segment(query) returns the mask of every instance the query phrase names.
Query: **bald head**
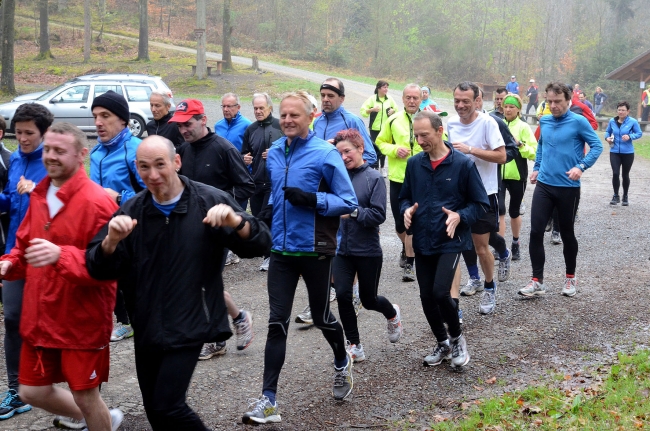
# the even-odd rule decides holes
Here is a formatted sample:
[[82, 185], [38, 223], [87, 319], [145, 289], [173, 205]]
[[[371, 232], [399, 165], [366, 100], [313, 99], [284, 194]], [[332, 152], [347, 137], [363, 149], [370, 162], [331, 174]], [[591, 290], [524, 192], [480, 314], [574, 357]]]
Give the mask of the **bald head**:
[[139, 173], [148, 190], [152, 193], [155, 200], [160, 203], [164, 203], [173, 199], [183, 191], [183, 184], [178, 174], [181, 166], [180, 156], [176, 154], [173, 144], [167, 139], [161, 136], [155, 135], [143, 140], [138, 147], [136, 154], [136, 164]]
[[161, 152], [166, 152], [168, 156], [168, 161], [173, 161], [175, 157], [176, 153], [175, 147], [172, 142], [168, 139], [162, 136], [157, 135], [153, 135], [144, 139], [140, 144], [136, 153], [136, 161], [142, 152], [156, 151]]

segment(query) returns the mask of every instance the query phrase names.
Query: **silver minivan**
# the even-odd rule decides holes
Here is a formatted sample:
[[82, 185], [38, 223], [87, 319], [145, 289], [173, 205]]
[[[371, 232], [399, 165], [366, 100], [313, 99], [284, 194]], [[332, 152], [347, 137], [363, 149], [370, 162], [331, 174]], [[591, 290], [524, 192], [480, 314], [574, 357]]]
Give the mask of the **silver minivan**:
[[153, 119], [149, 102], [149, 97], [152, 91], [157, 89], [153, 84], [140, 81], [98, 80], [79, 80], [75, 79], [45, 93], [35, 100], [31, 101], [17, 101], [0, 105], [0, 113], [6, 121], [9, 133], [14, 133], [11, 129], [11, 121], [16, 110], [22, 103], [38, 103], [48, 108], [54, 116], [55, 122], [69, 122], [76, 125], [85, 132], [94, 132], [95, 128], [91, 108], [94, 98], [110, 90], [124, 96], [128, 103], [131, 115], [129, 126], [134, 136], [141, 137], [146, 129], [146, 123]]

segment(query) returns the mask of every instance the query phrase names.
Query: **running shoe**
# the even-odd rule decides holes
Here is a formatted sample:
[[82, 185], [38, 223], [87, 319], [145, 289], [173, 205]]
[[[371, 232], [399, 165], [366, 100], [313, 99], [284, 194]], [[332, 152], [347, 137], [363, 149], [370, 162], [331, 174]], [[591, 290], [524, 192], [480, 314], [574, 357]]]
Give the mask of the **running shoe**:
[[308, 304], [303, 311], [296, 316], [295, 321], [297, 323], [301, 323], [311, 325], [313, 324], [313, 320], [310, 307]]
[[615, 194], [614, 194], [611, 201], [610, 200], [610, 205], [618, 205], [616, 204], [620, 203], [620, 199], [619, 195]]
[[570, 278], [566, 277], [565, 280], [564, 286], [561, 292], [561, 294], [568, 297], [572, 297], [576, 295], [576, 289], [578, 281], [574, 276], [574, 278]]
[[338, 298], [336, 296], [336, 292], [334, 288], [335, 287], [330, 287], [330, 295], [329, 302], [333, 302], [334, 301]]
[[235, 254], [231, 251], [229, 250], [226, 260], [225, 265], [227, 266], [233, 264], [237, 264], [240, 262], [240, 258]]
[[627, 195], [623, 195], [622, 202], [622, 206], [628, 206], [629, 204], [628, 197]]
[[227, 352], [226, 341], [222, 342], [210, 343], [205, 343], [203, 346], [198, 359], [201, 360], [206, 360], [210, 359], [215, 356], [223, 355]]
[[403, 270], [403, 274], [402, 281], [404, 282], [408, 282], [415, 281], [416, 277], [415, 272], [412, 265], [407, 263], [404, 268]]
[[526, 211], [526, 206], [524, 202], [522, 201], [520, 205], [520, 210], [519, 208], [520, 215], [524, 215]]
[[264, 258], [262, 263], [259, 268], [260, 271], [268, 271], [269, 267], [270, 259], [270, 257], [265, 257], [267, 258]]
[[404, 249], [400, 252], [399, 265], [402, 269], [403, 268], [405, 267], [407, 263], [407, 260]]
[[520, 259], [520, 244], [521, 243], [517, 242], [518, 243], [512, 242], [511, 247], [512, 257], [512, 261], [519, 261]]
[[461, 334], [459, 337], [451, 342], [452, 355], [451, 364], [452, 367], [461, 367], [466, 366], [470, 359], [470, 356], [467, 350], [467, 346], [466, 341], [464, 335]]
[[498, 276], [498, 282], [504, 282], [508, 280], [510, 276], [511, 271], [511, 267], [512, 253], [508, 248], [506, 253], [508, 253], [507, 257], [503, 259], [499, 259]]
[[551, 239], [551, 243], [554, 244], [562, 244], [562, 241], [560, 232], [556, 231], [553, 231], [552, 234]]
[[242, 317], [239, 321], [233, 321], [234, 326], [237, 339], [237, 350], [243, 350], [247, 348], [251, 343], [254, 337], [254, 334], [252, 328], [252, 317], [251, 313], [245, 310], [240, 310]]
[[130, 324], [125, 325], [119, 322], [118, 321], [115, 325], [113, 330], [111, 334], [110, 341], [115, 342], [123, 340], [123, 339], [132, 337], [134, 334], [134, 330]]
[[0, 420], [5, 420], [10, 418], [16, 414], [24, 413], [32, 410], [32, 406], [21, 401], [19, 395], [15, 389], [10, 389], [4, 394], [4, 398], [0, 404]]
[[85, 419], [78, 420], [73, 418], [62, 416], [56, 416], [53, 421], [53, 425], [57, 428], [69, 430], [82, 430], [86, 428], [86, 424]]
[[403, 329], [401, 321], [401, 317], [400, 308], [397, 304], [392, 304], [397, 314], [394, 318], [387, 320], [387, 329], [389, 341], [392, 343], [398, 342], [402, 335]]
[[362, 308], [362, 305], [359, 294], [359, 287], [358, 282], [353, 285], [353, 294], [352, 301], [355, 313], [358, 318], [359, 313]]
[[452, 359], [452, 350], [448, 342], [438, 343], [437, 345], [433, 350], [432, 354], [426, 356], [423, 361], [423, 366], [435, 366], [441, 364], [444, 359], [448, 360]]
[[353, 374], [352, 376], [353, 360], [348, 352], [348, 360], [347, 365], [341, 368], [335, 368], [334, 383], [332, 393], [335, 400], [342, 400], [350, 394], [353, 388]]
[[526, 286], [518, 291], [520, 295], [528, 297], [541, 296], [545, 294], [546, 290], [545, 285], [535, 280], [531, 279]]
[[254, 399], [250, 400], [249, 406], [255, 406], [252, 410], [244, 414], [242, 420], [244, 424], [254, 425], [270, 423], [277, 423], [281, 422], [281, 417], [278, 413], [277, 401], [275, 405], [272, 405], [268, 397], [263, 395], [260, 399]]
[[470, 278], [465, 286], [461, 287], [460, 294], [463, 296], [472, 296], [477, 293], [484, 290], [484, 285], [481, 279], [476, 279]]
[[545, 228], [545, 232], [550, 232], [552, 229], [553, 225], [553, 221], [552, 217], [549, 219]]
[[[124, 418], [124, 415], [121, 410], [117, 409], [112, 409], [108, 412], [110, 413], [111, 421], [111, 430], [113, 431], [117, 431], [121, 424]], [[82, 430], [84, 431], [88, 431], [87, 424]]]
[[348, 341], [346, 341], [346, 350], [353, 360], [356, 363], [364, 361], [366, 359], [365, 354], [363, 347], [361, 343], [357, 344], [352, 344]]
[[459, 323], [462, 324], [463, 322], [463, 313], [462, 309], [458, 308], [458, 313]]
[[480, 300], [479, 306], [479, 310], [480, 314], [489, 314], [493, 312], [496, 306], [496, 300], [497, 288], [495, 283], [495, 289], [484, 289], [483, 293]]

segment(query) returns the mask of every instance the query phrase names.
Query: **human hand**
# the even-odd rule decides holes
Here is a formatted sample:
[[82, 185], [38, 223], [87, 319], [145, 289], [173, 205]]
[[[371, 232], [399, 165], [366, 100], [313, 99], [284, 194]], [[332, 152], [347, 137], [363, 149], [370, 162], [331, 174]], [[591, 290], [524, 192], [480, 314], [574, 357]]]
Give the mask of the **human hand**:
[[306, 192], [297, 187], [283, 187], [285, 199], [289, 201], [293, 206], [303, 206], [313, 208], [315, 208], [317, 203], [317, 198], [315, 193]]
[[410, 154], [410, 151], [407, 149], [403, 147], [398, 147], [397, 151], [397, 155], [398, 157], [403, 159], [407, 158]]
[[454, 237], [456, 227], [457, 227], [460, 222], [460, 215], [456, 212], [449, 210], [442, 206], [442, 210], [448, 217], [446, 223], [447, 226], [446, 230], [447, 234], [450, 238]]
[[530, 176], [530, 182], [531, 184], [535, 184], [537, 183], [538, 171], [533, 171]]
[[104, 188], [104, 189], [109, 195], [113, 201], [117, 202], [117, 197], [122, 194], [110, 188]]
[[267, 158], [268, 153], [268, 149], [266, 149], [262, 154], [262, 158], [266, 160]]
[[247, 165], [251, 165], [253, 161], [253, 156], [252, 158], [250, 151], [249, 153], [243, 156], [244, 163]]
[[225, 204], [218, 204], [209, 209], [202, 223], [208, 224], [213, 227], [230, 227], [234, 229], [236, 227], [240, 224], [243, 218], [234, 212], [233, 208]]
[[0, 276], [3, 276], [7, 274], [11, 268], [12, 267], [12, 263], [8, 261], [0, 261]]
[[418, 208], [418, 204], [417, 201], [414, 205], [407, 209], [404, 213], [404, 222], [406, 229], [410, 229], [413, 219], [413, 217]]
[[453, 146], [456, 150], [461, 152], [465, 154], [470, 154], [471, 150], [471, 147], [468, 145], [463, 143], [459, 143], [455, 142], [456, 143], [452, 143]]
[[17, 190], [19, 194], [24, 194], [31, 193], [31, 192], [34, 188], [36, 184], [32, 181], [27, 179], [23, 176], [21, 176], [19, 181], [17, 185]]
[[133, 230], [137, 224], [137, 220], [132, 219], [130, 216], [124, 215], [119, 215], [110, 220], [108, 228], [109, 228], [107, 237], [110, 242], [116, 244], [128, 236]]
[[627, 134], [622, 136], [623, 141], [627, 141], [630, 140], [629, 134], [628, 136]]
[[60, 257], [61, 251], [60, 247], [44, 239], [38, 238], [30, 240], [30, 246], [25, 249], [25, 254], [24, 256], [28, 264], [29, 264], [36, 268], [45, 266], [56, 263]]
[[572, 167], [568, 172], [565, 173], [568, 175], [569, 179], [576, 181], [580, 179], [583, 172], [583, 171], [576, 167]]

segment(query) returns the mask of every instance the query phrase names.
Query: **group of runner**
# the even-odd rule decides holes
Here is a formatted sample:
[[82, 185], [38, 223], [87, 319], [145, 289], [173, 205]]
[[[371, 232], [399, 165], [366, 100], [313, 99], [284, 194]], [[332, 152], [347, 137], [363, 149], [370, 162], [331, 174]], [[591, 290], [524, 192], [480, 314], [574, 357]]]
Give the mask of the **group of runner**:
[[[418, 283], [423, 311], [436, 340], [423, 365], [436, 366], [447, 360], [459, 370], [471, 360], [463, 330], [460, 297], [482, 292], [478, 312], [488, 315], [496, 310], [498, 283], [509, 279], [512, 260], [521, 260], [520, 238], [526, 181], [536, 184], [532, 200], [529, 250], [533, 271], [531, 281], [518, 292], [527, 298], [545, 294], [543, 233], [556, 208], [566, 267], [563, 296], [576, 295], [576, 259], [578, 248], [573, 227], [580, 197], [580, 176], [595, 163], [603, 148], [589, 121], [570, 110], [574, 94], [568, 85], [552, 82], [545, 87], [550, 114], [541, 118], [539, 140], [521, 118], [522, 100], [518, 95], [498, 90], [493, 113], [483, 112], [483, 91], [473, 82], [460, 82], [453, 91], [455, 113], [444, 128], [441, 117], [448, 116], [429, 97], [429, 89], [412, 83], [404, 87], [402, 110], [387, 93], [388, 82], [378, 81], [374, 95], [361, 107], [360, 115], [370, 117], [368, 130], [361, 118], [344, 108], [345, 88], [341, 80], [329, 77], [320, 87], [321, 113], [314, 97], [300, 90], [283, 95], [277, 119], [268, 93], [253, 95], [254, 123], [242, 117], [238, 95], [224, 94], [221, 103], [224, 116], [211, 132], [202, 102], [193, 98], [181, 101], [172, 115], [170, 96], [155, 91], [150, 98], [154, 120], [147, 125], [149, 136], [142, 142], [130, 135], [128, 105], [122, 96], [111, 91], [95, 98], [92, 108], [99, 140], [90, 153], [90, 179], [80, 167], [87, 152], [81, 133], [72, 125], [53, 125], [48, 110], [32, 104], [20, 106], [13, 120], [20, 149], [13, 154], [0, 208], [11, 212], [6, 254], [0, 260], [6, 328], [5, 351], [10, 388], [0, 409], [2, 420], [37, 406], [56, 414], [55, 425], [67, 429], [117, 430], [122, 419], [120, 410], [109, 410], [99, 396], [99, 385], [108, 380], [108, 344], [134, 335], [136, 369], [147, 417], [154, 430], [208, 429], [184, 400], [196, 363], [225, 353], [231, 317], [239, 351], [247, 348], [254, 338], [251, 312], [239, 308], [223, 287], [222, 268], [240, 258], [263, 257], [260, 270], [268, 271], [269, 318], [261, 396], [241, 418], [247, 424], [281, 422], [277, 401], [278, 380], [284, 363], [291, 311], [299, 278], [307, 285], [308, 306], [295, 320], [317, 326], [329, 344], [334, 358], [333, 398], [343, 400], [354, 390], [353, 363], [366, 359], [356, 318], [361, 305], [384, 315], [389, 343], [399, 342], [403, 331], [400, 307], [377, 293], [384, 259], [379, 236], [389, 202], [401, 248], [402, 281]], [[625, 175], [625, 142], [635, 139], [622, 117], [606, 133], [622, 155], [624, 197], [630, 184]], [[505, 242], [505, 192], [510, 194], [511, 247]], [[468, 268], [469, 282], [460, 289], [460, 255]], [[338, 299], [339, 320], [330, 309], [331, 300]], [[71, 393], [53, 384], [68, 381]], [[536, 161], [529, 176], [527, 160]]]

